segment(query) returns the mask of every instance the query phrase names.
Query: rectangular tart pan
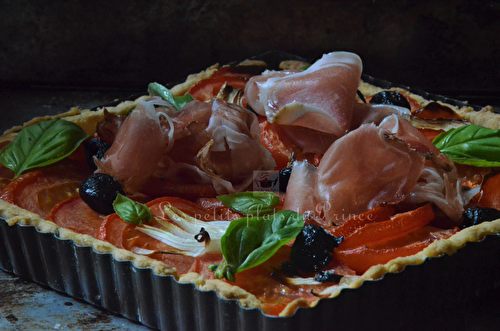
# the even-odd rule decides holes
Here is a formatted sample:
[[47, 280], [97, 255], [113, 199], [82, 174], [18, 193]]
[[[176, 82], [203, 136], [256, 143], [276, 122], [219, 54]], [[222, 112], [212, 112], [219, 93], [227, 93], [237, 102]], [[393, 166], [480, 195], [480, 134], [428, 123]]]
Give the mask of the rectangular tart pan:
[[[0, 217], [0, 265], [1, 269], [145, 325], [151, 328], [170, 331], [185, 330], [225, 330], [229, 331], [272, 330], [405, 330], [442, 330], [446, 329], [497, 330], [500, 324], [500, 316], [497, 312], [500, 302], [500, 235], [487, 235], [481, 242], [469, 243], [454, 254], [428, 259], [423, 264], [407, 266], [402, 272], [387, 274], [375, 281], [366, 281], [358, 289], [345, 289], [335, 298], [321, 299], [314, 308], [300, 308], [290, 317], [274, 317], [263, 314], [261, 310], [244, 308], [235, 300], [222, 299], [213, 291], [200, 291], [192, 284], [179, 283], [171, 276], [161, 276], [154, 273], [152, 269], [135, 267], [132, 262], [116, 260], [111, 254], [98, 253], [92, 248], [77, 245], [73, 240], [59, 238], [57, 233], [44, 233], [31, 226], [16, 224], [11, 226]], [[296, 56], [280, 52], [269, 52], [257, 57], [276, 67], [282, 59], [301, 59]], [[398, 86], [433, 100], [438, 100], [461, 107], [466, 105], [459, 101], [418, 91], [402, 86]], [[363, 75], [363, 81], [385, 88], [394, 87], [391, 83]]]
[[91, 248], [76, 245], [73, 240], [58, 238], [56, 234], [39, 232], [34, 226], [10, 225], [0, 219], [0, 268], [12, 273], [143, 324], [152, 328], [163, 330], [225, 330], [229, 331], [258, 330], [361, 330], [369, 327], [376, 330], [409, 330], [420, 328], [434, 329], [454, 327], [461, 330], [464, 322], [476, 321], [482, 325], [478, 330], [497, 330], [500, 320], [498, 313], [500, 278], [500, 235], [489, 235], [480, 242], [470, 243], [453, 255], [427, 259], [423, 264], [407, 266], [401, 273], [387, 274], [377, 281], [366, 281], [358, 289], [343, 289], [337, 298], [321, 299], [315, 308], [299, 308], [294, 315], [287, 317], [274, 317], [265, 315], [258, 309], [242, 308], [236, 300], [220, 299], [214, 291], [200, 291], [192, 284], [180, 284], [173, 277], [155, 275], [151, 269], [135, 267], [130, 261], [118, 261], [110, 254], [97, 253]]

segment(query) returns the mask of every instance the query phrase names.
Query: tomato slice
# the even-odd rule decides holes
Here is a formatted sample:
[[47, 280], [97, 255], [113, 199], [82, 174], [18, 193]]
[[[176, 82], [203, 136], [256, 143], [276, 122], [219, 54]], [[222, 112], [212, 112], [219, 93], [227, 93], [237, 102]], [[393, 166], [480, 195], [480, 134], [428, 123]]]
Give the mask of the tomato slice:
[[261, 143], [271, 154], [276, 163], [276, 168], [277, 170], [285, 168], [290, 160], [291, 155], [293, 150], [291, 146], [293, 145], [286, 136], [280, 133], [280, 129], [278, 125], [273, 124], [267, 121], [266, 117], [262, 116], [259, 116], [259, 125], [261, 133], [260, 138]]
[[123, 249], [122, 240], [122, 233], [129, 224], [124, 221], [115, 213], [109, 215], [102, 221], [97, 230], [96, 234], [96, 238], [103, 241], [106, 241], [114, 245], [115, 247]]
[[[280, 125], [273, 124], [267, 121], [266, 117], [262, 116], [258, 116], [259, 126], [261, 132], [260, 139], [261, 143], [271, 154], [276, 163], [276, 171], [285, 168], [289, 162], [293, 153], [294, 159], [299, 161], [306, 160], [313, 165], [318, 166], [322, 156], [321, 154], [305, 153], [298, 147], [292, 141], [282, 129]], [[303, 134], [307, 133], [301, 132]]]
[[379, 205], [362, 214], [351, 217], [346, 221], [338, 226], [328, 227], [327, 230], [333, 235], [337, 237], [343, 237], [345, 238], [351, 235], [357, 230], [362, 227], [370, 223], [380, 222], [388, 220], [392, 216], [396, 213], [396, 208], [392, 205], [386, 204], [382, 204], [384, 205]]
[[478, 203], [478, 207], [488, 208], [492, 208], [500, 210], [500, 173], [497, 174], [486, 179], [482, 187], [481, 192], [481, 196]]
[[392, 248], [378, 249], [371, 248], [364, 246], [351, 249], [342, 250], [338, 249], [334, 249], [334, 258], [344, 263], [359, 274], [362, 274], [372, 266], [380, 264], [384, 264], [395, 258], [413, 255], [419, 252], [429, 245], [433, 241], [431, 240], [424, 241], [413, 243], [405, 246]]
[[426, 138], [432, 142], [440, 133], [444, 132], [444, 130], [437, 130], [425, 128], [421, 128], [419, 129], [418, 129]]
[[[174, 249], [161, 241], [157, 240], [138, 230], [136, 225], [127, 223], [120, 218], [117, 214], [111, 214], [103, 220], [97, 232], [96, 238], [109, 242], [117, 247], [132, 251], [137, 248], [158, 251], [173, 251]], [[165, 205], [170, 205], [179, 209], [189, 215], [203, 221], [215, 221], [212, 211], [203, 208], [199, 205], [193, 202], [184, 199], [173, 197], [163, 197], [154, 200], [146, 204], [150, 209], [154, 216], [169, 221], [168, 217], [164, 215], [163, 209]], [[168, 265], [176, 268], [179, 274], [183, 274], [188, 272], [193, 268], [200, 270], [202, 264], [207, 268], [209, 266], [200, 262], [209, 257], [204, 257], [196, 258], [184, 255], [160, 253], [148, 255], [152, 258], [162, 261]], [[211, 261], [216, 260], [218, 264], [222, 259], [222, 255], [220, 254], [215, 257], [211, 256]], [[156, 227], [160, 227], [159, 223], [154, 218], [148, 225]], [[208, 269], [204, 272], [208, 273]]]
[[2, 192], [0, 198], [10, 203], [35, 213], [45, 218], [52, 209], [59, 203], [71, 197], [78, 195], [78, 190], [80, 183], [88, 177], [91, 173], [88, 167], [79, 165], [69, 160], [63, 160], [57, 164], [25, 173], [9, 183]]
[[339, 250], [349, 249], [362, 246], [372, 242], [378, 241], [408, 233], [430, 223], [434, 218], [434, 213], [432, 208], [432, 204], [428, 204], [408, 212], [397, 214], [386, 221], [367, 224], [357, 230], [351, 234], [345, 237], [338, 247]]
[[[406, 232], [409, 226], [405, 225], [401, 227], [402, 219], [408, 223], [412, 220], [421, 220], [420, 224], [425, 223], [425, 220], [432, 219], [433, 215], [432, 209], [430, 204], [413, 211], [394, 216], [391, 220], [380, 223], [373, 223], [373, 226], [384, 223], [384, 229], [393, 220], [397, 220], [397, 225], [401, 226], [399, 233], [399, 234], [391, 236], [387, 233], [392, 231], [390, 230], [385, 231], [388, 237], [373, 241], [373, 237], [378, 237], [376, 230], [380, 228], [380, 226], [370, 230], [375, 230], [375, 234], [362, 245], [351, 247], [357, 243], [348, 243], [347, 248], [343, 248], [340, 244], [334, 251], [334, 259], [343, 263], [360, 274], [364, 273], [367, 269], [374, 265], [386, 263], [394, 258], [412, 255], [417, 253], [427, 246], [433, 241], [438, 239], [447, 238], [460, 230], [458, 228], [446, 229], [441, 229], [427, 225], [419, 226], [416, 221], [412, 227], [417, 227], [413, 230]], [[371, 227], [371, 223], [365, 227]]]
[[244, 215], [234, 211], [229, 208], [216, 198], [201, 198], [196, 200], [196, 204], [207, 210], [214, 211], [211, 213], [215, 219], [220, 220], [233, 221], [231, 220], [239, 219], [244, 217]]
[[375, 242], [369, 243], [365, 246], [375, 249], [380, 249], [393, 248], [405, 246], [418, 242], [429, 240], [433, 240], [447, 238], [460, 230], [458, 228], [444, 229], [437, 228], [429, 225], [424, 226], [419, 228], [408, 233]]
[[78, 196], [73, 197], [63, 201], [56, 205], [47, 216], [47, 219], [64, 228], [72, 230], [78, 233], [90, 235], [96, 237], [99, 227], [106, 216], [100, 214], [94, 211]]
[[197, 83], [190, 88], [187, 93], [192, 95], [194, 99], [201, 101], [209, 101], [217, 95], [224, 84], [226, 84], [236, 89], [244, 89], [249, 79], [254, 76], [259, 74], [263, 71], [264, 67], [254, 66], [226, 66], [217, 70], [208, 78]]
[[412, 112], [413, 115], [424, 119], [434, 120], [439, 119], [453, 119], [462, 120], [462, 118], [454, 111], [449, 107], [435, 102], [431, 102], [422, 108]]
[[244, 89], [249, 78], [245, 77], [221, 76], [217, 77], [214, 77], [203, 80], [197, 83], [189, 89], [187, 93], [191, 94], [194, 99], [201, 101], [208, 101], [215, 97], [219, 92], [224, 84], [226, 84], [236, 89]]

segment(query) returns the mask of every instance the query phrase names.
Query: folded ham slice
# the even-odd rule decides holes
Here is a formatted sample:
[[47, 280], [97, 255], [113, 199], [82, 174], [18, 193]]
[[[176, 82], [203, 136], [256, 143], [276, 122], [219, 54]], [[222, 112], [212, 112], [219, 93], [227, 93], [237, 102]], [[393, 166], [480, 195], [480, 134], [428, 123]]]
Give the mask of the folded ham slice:
[[253, 181], [253, 172], [257, 170], [274, 170], [276, 164], [270, 152], [261, 145], [259, 124], [256, 116], [249, 111], [237, 105], [228, 103], [219, 99], [212, 99], [212, 115], [205, 131], [210, 135], [211, 139], [198, 154], [201, 169], [211, 175], [212, 182], [218, 193], [233, 193], [247, 188]]
[[398, 203], [404, 201], [415, 203], [433, 202], [455, 221], [460, 217], [464, 202], [461, 197], [454, 167], [450, 168], [450, 163], [431, 143], [404, 119], [396, 115], [391, 115], [378, 126], [372, 123], [364, 124], [334, 142], [324, 155], [318, 167], [302, 162], [295, 162], [288, 186], [283, 208], [303, 213], [312, 213], [318, 216], [323, 225], [340, 224], [353, 215], [360, 214], [378, 205], [385, 203]]
[[119, 128], [110, 149], [106, 153], [102, 160], [94, 159], [95, 162], [98, 167], [97, 171], [111, 175], [121, 182], [123, 188], [127, 193], [131, 193], [135, 192], [142, 187], [154, 172], [156, 167], [167, 147], [159, 120], [152, 103], [141, 101], [138, 105], [123, 122]]
[[190, 184], [212, 184], [219, 194], [236, 192], [248, 188], [253, 181], [253, 171], [258, 170], [273, 170], [276, 165], [270, 153], [260, 143], [260, 132], [257, 117], [251, 112], [239, 106], [215, 99], [208, 103], [197, 101], [190, 102], [178, 112], [174, 110], [165, 102], [157, 98], [152, 98], [147, 101], [143, 101], [136, 107], [119, 128], [113, 143], [102, 160], [95, 160], [99, 172], [110, 174], [120, 181], [125, 191], [129, 194], [140, 192], [153, 177], [158, 177], [170, 182], [178, 182]]
[[350, 127], [355, 100], [362, 70], [362, 62], [357, 54], [346, 52], [333, 52], [327, 54], [304, 71], [287, 71], [277, 72], [269, 71], [260, 76], [253, 77], [246, 85], [245, 94], [251, 108], [260, 114], [266, 116], [269, 122], [279, 124], [300, 126], [336, 135], [338, 137], [344, 135]]
[[456, 167], [453, 162], [434, 146], [431, 141], [427, 139], [407, 121], [398, 116], [392, 115], [383, 120], [380, 124], [380, 127], [387, 129], [397, 137], [410, 144], [413, 148], [422, 152], [429, 156], [424, 169], [421, 174], [418, 182], [405, 201], [412, 203], [432, 202], [437, 206], [451, 219], [456, 221], [460, 219], [464, 210], [464, 205], [468, 202], [464, 197], [459, 180]]
[[[284, 208], [303, 213], [309, 211], [318, 215], [325, 221], [324, 225], [329, 225], [332, 221], [336, 224], [341, 224], [351, 216], [360, 214], [382, 203], [396, 203], [402, 201], [411, 191], [415, 185], [424, 166], [425, 160], [424, 154], [414, 150], [406, 143], [396, 138], [384, 129], [379, 129], [375, 124], [366, 124], [335, 141], [323, 157], [318, 168], [314, 172], [306, 165], [294, 165], [291, 177], [288, 184]], [[306, 184], [312, 186], [312, 193], [305, 197], [299, 192], [311, 192], [309, 189], [304, 189], [304, 176], [311, 178]]]

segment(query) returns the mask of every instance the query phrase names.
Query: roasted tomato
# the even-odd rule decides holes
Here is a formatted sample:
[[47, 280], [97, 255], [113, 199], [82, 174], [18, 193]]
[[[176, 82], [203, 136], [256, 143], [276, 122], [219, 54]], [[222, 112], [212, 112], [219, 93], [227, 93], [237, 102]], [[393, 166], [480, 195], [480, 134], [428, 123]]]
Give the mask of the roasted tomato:
[[208, 101], [215, 97], [219, 92], [225, 83], [235, 89], [244, 89], [248, 81], [251, 77], [260, 73], [263, 69], [263, 67], [255, 66], [229, 66], [221, 68], [216, 71], [208, 78], [200, 81], [190, 88], [187, 93], [192, 95], [194, 99], [201, 101]]
[[[194, 257], [183, 255], [174, 252], [175, 250], [170, 246], [144, 233], [137, 229], [137, 225], [128, 223], [123, 220], [116, 214], [111, 214], [103, 220], [97, 233], [97, 238], [109, 242], [117, 247], [140, 253], [140, 250], [155, 251], [148, 256], [162, 261], [168, 265], [176, 268], [179, 274], [187, 273], [193, 267], [200, 268], [200, 262]], [[170, 220], [164, 213], [163, 208], [167, 205], [172, 206], [195, 218], [208, 222], [215, 220], [211, 210], [206, 209], [193, 202], [179, 198], [171, 197], [162, 197], [154, 200], [146, 204], [149, 208], [154, 216], [153, 220], [147, 224], [154, 227], [160, 227], [158, 219], [169, 222]], [[222, 255], [218, 253], [218, 260], [222, 260]], [[198, 265], [192, 266], [196, 261]]]
[[91, 173], [86, 166], [68, 159], [59, 162], [51, 166], [27, 172], [23, 174], [8, 184], [2, 192], [1, 197], [4, 200], [32, 212], [36, 213], [42, 217], [46, 217], [53, 207], [55, 207], [58, 203], [78, 194], [78, 188], [80, 184]]

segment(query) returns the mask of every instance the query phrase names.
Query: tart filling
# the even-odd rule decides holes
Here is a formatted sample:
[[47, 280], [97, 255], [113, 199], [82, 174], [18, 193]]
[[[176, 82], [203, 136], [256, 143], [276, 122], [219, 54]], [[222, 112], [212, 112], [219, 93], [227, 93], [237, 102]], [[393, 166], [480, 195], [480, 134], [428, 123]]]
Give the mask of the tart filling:
[[[21, 128], [14, 128], [1, 137], [2, 154], [0, 216], [10, 224], [34, 225], [40, 232], [48, 232], [103, 253], [112, 253], [117, 260], [131, 260], [138, 267], [152, 268], [156, 274], [173, 276], [181, 282], [192, 283], [202, 290], [216, 290], [222, 298], [237, 299], [243, 307], [259, 307], [267, 315], [289, 316], [299, 307], [313, 307], [321, 298], [336, 297], [343, 288], [357, 288], [366, 280], [380, 279], [385, 273], [399, 272], [407, 265], [420, 264], [427, 258], [453, 253], [469, 242], [481, 241], [486, 235], [500, 233], [500, 221], [495, 212], [499, 207], [495, 187], [497, 160], [486, 160], [470, 151], [454, 158], [438, 149], [439, 134], [476, 126], [499, 129], [498, 116], [487, 107], [479, 111], [431, 101], [399, 88], [385, 90], [360, 80], [362, 65], [356, 54], [340, 52], [328, 54], [307, 68], [288, 62], [282, 71], [263, 71], [262, 63], [210, 68], [169, 90], [158, 84], [151, 84], [148, 96], [96, 111], [74, 109], [57, 117], [80, 126], [85, 144], [76, 141], [65, 157], [48, 164], [24, 161], [24, 171], [10, 168], [8, 154], [19, 156], [12, 149]], [[53, 131], [45, 126], [49, 119], [35, 119], [25, 125], [23, 132], [53, 143], [68, 129]], [[109, 202], [99, 186], [90, 185], [87, 178], [105, 178], [119, 184]], [[497, 134], [477, 127], [475, 133], [494, 140]], [[35, 155], [38, 147], [25, 142], [19, 149]], [[483, 223], [465, 224], [464, 217], [468, 212], [475, 217]], [[106, 147], [102, 154], [85, 155], [85, 149]], [[130, 199], [121, 203], [116, 196]], [[57, 138], [42, 138], [52, 133]]]

